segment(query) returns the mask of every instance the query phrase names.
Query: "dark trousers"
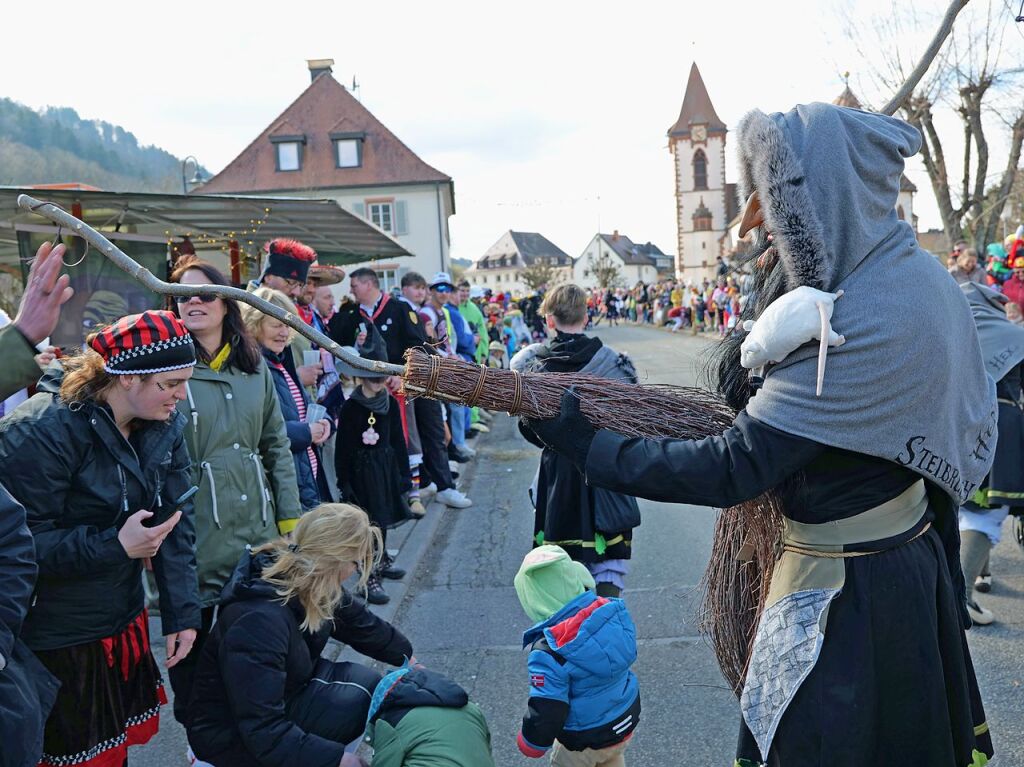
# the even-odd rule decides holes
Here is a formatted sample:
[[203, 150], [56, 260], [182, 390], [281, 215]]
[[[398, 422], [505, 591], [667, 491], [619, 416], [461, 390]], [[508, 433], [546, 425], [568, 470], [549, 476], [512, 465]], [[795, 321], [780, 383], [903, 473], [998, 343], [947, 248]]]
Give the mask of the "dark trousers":
[[167, 670], [168, 677], [174, 694], [173, 712], [176, 720], [184, 726], [195, 673], [203, 647], [209, 635], [213, 625], [216, 606], [210, 606], [201, 609], [201, 627], [197, 633], [197, 637], [189, 654], [172, 668]]
[[[439, 492], [455, 486], [448, 466], [448, 456], [444, 441], [444, 424], [441, 413], [441, 405], [436, 401], [424, 398], [416, 398], [414, 402], [414, 410], [419, 433], [423, 457], [421, 472], [421, 485], [425, 485], [432, 481], [436, 484]], [[422, 480], [424, 472], [427, 476], [427, 481]]]
[[305, 732], [342, 744], [347, 744], [359, 738], [364, 731], [372, 695], [382, 677], [379, 673], [361, 664], [348, 662], [333, 662], [321, 657], [317, 662], [313, 676], [306, 686], [286, 703], [285, 715]]

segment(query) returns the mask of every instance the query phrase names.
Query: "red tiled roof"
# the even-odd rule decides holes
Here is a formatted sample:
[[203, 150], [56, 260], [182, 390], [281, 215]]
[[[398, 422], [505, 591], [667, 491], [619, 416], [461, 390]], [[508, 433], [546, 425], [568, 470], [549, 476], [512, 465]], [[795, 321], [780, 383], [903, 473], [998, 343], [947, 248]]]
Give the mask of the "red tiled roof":
[[[428, 182], [450, 182], [450, 177], [428, 165], [394, 135], [339, 83], [328, 73], [316, 78], [304, 92], [226, 167], [198, 190], [203, 194], [272, 192], [326, 188]], [[302, 149], [301, 169], [295, 171], [277, 171], [275, 151], [270, 136], [304, 135], [306, 142]], [[361, 166], [356, 168], [337, 168], [331, 133], [364, 133]]]
[[691, 67], [684, 97], [679, 116], [676, 122], [668, 131], [668, 136], [677, 136], [690, 137], [690, 124], [706, 124], [709, 131], [725, 131], [728, 127], [717, 115], [695, 61]]

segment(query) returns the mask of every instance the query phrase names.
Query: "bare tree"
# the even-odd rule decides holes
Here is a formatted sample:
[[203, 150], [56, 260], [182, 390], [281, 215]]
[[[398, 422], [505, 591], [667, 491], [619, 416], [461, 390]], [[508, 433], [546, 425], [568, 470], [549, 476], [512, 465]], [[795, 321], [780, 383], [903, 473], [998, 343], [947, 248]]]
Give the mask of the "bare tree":
[[[930, 72], [898, 107], [903, 117], [920, 130], [923, 138], [921, 154], [937, 204], [949, 246], [966, 235], [981, 249], [995, 237], [1002, 211], [1019, 172], [1024, 129], [1024, 105], [1019, 89], [1024, 73], [1024, 60], [1012, 12], [1005, 0], [978, 1], [960, 16], [945, 47], [941, 49]], [[917, 16], [913, 5], [894, 3], [890, 14], [865, 26], [851, 23], [852, 38], [866, 61], [875, 63], [868, 75], [883, 94], [899, 91], [908, 74], [910, 64], [900, 54], [901, 43], [912, 32], [930, 24]], [[1001, 174], [990, 173], [991, 135], [1005, 140], [1009, 151]], [[961, 128], [956, 138], [943, 130], [943, 117], [955, 114]], [[958, 179], [951, 151], [962, 158]]]
[[539, 258], [526, 266], [520, 273], [521, 278], [525, 285], [532, 290], [538, 290], [543, 287], [549, 286], [558, 281], [561, 275], [559, 269], [555, 266]]
[[590, 253], [587, 257], [587, 265], [584, 271], [584, 276], [592, 276], [600, 288], [605, 289], [615, 286], [621, 285], [624, 280], [620, 267], [607, 253], [603, 253], [596, 258]]

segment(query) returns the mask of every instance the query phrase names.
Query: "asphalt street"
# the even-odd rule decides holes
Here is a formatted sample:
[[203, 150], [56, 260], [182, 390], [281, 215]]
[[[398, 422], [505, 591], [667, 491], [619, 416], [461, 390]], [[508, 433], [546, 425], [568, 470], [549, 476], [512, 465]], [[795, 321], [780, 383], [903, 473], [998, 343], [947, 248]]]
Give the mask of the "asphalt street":
[[[511, 582], [532, 536], [532, 510], [527, 493], [539, 461], [539, 451], [519, 436], [513, 419], [498, 415], [491, 433], [475, 440], [478, 457], [463, 475], [463, 488], [476, 503], [468, 510], [447, 510], [432, 504], [424, 521], [411, 524], [389, 538], [389, 545], [400, 547], [399, 564], [412, 569], [404, 584], [388, 584], [394, 602], [378, 611], [410, 636], [420, 661], [456, 679], [484, 710], [491, 728], [496, 765], [506, 767], [539, 764], [519, 754], [515, 739], [529, 691], [521, 635], [530, 623], [518, 603]], [[638, 630], [639, 658], [634, 668], [640, 679], [643, 701], [642, 721], [627, 756], [627, 763], [648, 766], [732, 764], [739, 717], [738, 705], [721, 678], [710, 647], [697, 631], [698, 585], [709, 556], [715, 511], [708, 508], [641, 501], [643, 523], [634, 537], [634, 556], [625, 597]], [[993, 554], [994, 589], [982, 602], [996, 612], [998, 624], [970, 631], [968, 635], [997, 751], [996, 765], [1024, 767], [1024, 599], [1024, 555], [1008, 533]], [[597, 330], [606, 343], [631, 355], [644, 383], [694, 384], [708, 341], [629, 325]], [[131, 749], [131, 762], [158, 767], [184, 764], [185, 736], [166, 708], [159, 735], [147, 747]]]

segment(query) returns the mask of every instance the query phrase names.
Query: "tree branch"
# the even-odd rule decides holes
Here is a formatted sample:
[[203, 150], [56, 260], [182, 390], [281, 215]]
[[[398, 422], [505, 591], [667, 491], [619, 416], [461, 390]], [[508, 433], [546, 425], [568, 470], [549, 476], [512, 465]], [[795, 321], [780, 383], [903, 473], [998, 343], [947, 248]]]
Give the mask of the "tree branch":
[[931, 65], [951, 31], [955, 20], [960, 11], [966, 6], [969, 0], [952, 0], [936, 33], [921, 59], [910, 75], [890, 101], [878, 111], [883, 114], [892, 115], [899, 109], [913, 92]]
[[70, 231], [70, 233], [83, 239], [116, 265], [153, 292], [169, 296], [187, 296], [212, 295], [245, 303], [282, 322], [322, 348], [327, 349], [332, 355], [361, 370], [400, 376], [404, 374], [404, 367], [367, 359], [344, 351], [340, 345], [305, 323], [301, 318], [249, 293], [243, 289], [219, 285], [186, 285], [169, 283], [161, 280], [124, 253], [99, 232], [54, 204], [38, 200], [23, 194], [18, 197], [18, 206], [24, 210], [35, 213]]

